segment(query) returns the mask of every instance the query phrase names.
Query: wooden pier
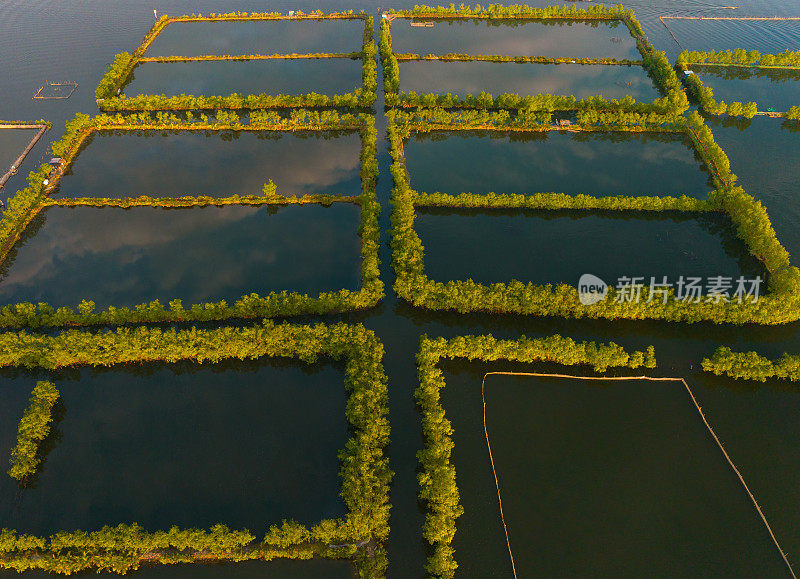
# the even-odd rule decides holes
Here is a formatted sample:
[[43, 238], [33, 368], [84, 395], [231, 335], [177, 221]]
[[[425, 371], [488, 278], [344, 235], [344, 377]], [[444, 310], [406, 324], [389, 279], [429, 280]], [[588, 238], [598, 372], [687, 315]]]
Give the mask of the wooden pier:
[[37, 124], [33, 125], [19, 124], [6, 124], [0, 126], [0, 130], [5, 129], [40, 129], [37, 133], [31, 140], [27, 146], [5, 174], [0, 177], [0, 191], [5, 184], [17, 171], [19, 167], [35, 145], [48, 129], [49, 125]]

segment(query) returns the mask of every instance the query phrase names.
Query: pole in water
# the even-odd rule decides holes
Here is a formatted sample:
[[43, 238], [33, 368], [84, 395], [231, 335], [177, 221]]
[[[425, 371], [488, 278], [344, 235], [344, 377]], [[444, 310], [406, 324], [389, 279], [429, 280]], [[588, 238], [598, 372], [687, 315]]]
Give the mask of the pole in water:
[[155, 8], [153, 11], [154, 12], [154, 16], [155, 20], [158, 20], [157, 11]]

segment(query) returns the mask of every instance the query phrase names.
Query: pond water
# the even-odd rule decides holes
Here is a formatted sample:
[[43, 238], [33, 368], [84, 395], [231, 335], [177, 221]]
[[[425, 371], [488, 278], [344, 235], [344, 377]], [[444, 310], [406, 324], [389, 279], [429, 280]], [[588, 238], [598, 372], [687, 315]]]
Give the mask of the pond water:
[[4, 174], [17, 159], [27, 146], [38, 131], [38, 129], [0, 129], [0, 177]]
[[629, 95], [639, 101], [648, 102], [659, 98], [659, 93], [643, 69], [638, 66], [520, 63], [408, 61], [400, 64], [400, 89], [404, 92], [430, 93], [477, 94], [483, 91], [495, 95], [506, 93], [525, 95], [543, 94], [572, 95], [581, 98], [598, 95], [619, 99]]
[[[425, 270], [427, 275], [437, 281], [472, 279], [485, 284], [515, 280], [540, 284], [562, 282], [576, 287], [581, 274], [593, 273], [613, 286], [621, 276], [642, 276], [648, 284], [652, 275], [659, 282], [665, 275], [672, 284], [681, 276], [709, 277], [718, 276], [754, 278], [765, 274], [735, 235], [729, 219], [715, 215], [669, 213], [652, 216], [639, 216], [633, 213], [557, 212], [514, 210], [476, 210], [424, 209], [418, 211], [415, 227], [425, 249]], [[646, 246], [647, 252], [637, 251]]]
[[[696, 575], [698, 568], [713, 575], [780, 576], [782, 562], [755, 511], [697, 413], [681, 383], [624, 382], [603, 383], [524, 377], [490, 376], [486, 378], [486, 423], [503, 503], [503, 510], [518, 577], [592, 574], [599, 576], [644, 576], [655, 571], [676, 576]], [[463, 576], [510, 576], [511, 565], [497, 501], [497, 489], [489, 462], [483, 427], [481, 395], [482, 366], [449, 364], [442, 396], [443, 406], [455, 429], [453, 458], [465, 513], [459, 520], [454, 546]]]
[[145, 56], [254, 55], [361, 52], [362, 46], [363, 20], [294, 20], [211, 22], [176, 22], [167, 26], [147, 49]]
[[512, 134], [458, 131], [415, 135], [405, 143], [404, 150], [412, 187], [421, 192], [523, 193], [546, 192], [582, 193], [598, 196], [623, 195], [683, 195], [704, 198], [714, 184], [688, 138], [684, 135], [661, 133], [574, 133], [551, 131], [524, 137]]
[[[93, 530], [108, 524], [137, 522], [148, 530], [167, 529], [171, 526], [208, 528], [221, 522], [236, 530], [246, 528], [258, 536], [286, 517], [308, 525], [345, 514], [345, 506], [339, 496], [338, 454], [347, 440], [343, 367], [322, 364], [310, 367], [299, 362], [262, 360], [251, 362], [153, 364], [97, 370], [86, 369], [62, 371], [52, 378], [62, 396], [56, 408], [52, 444], [31, 488], [19, 492], [16, 481], [7, 476], [0, 477], [0, 526], [38, 534], [77, 529]], [[35, 380], [28, 377], [4, 378], [3, 391], [14, 402], [4, 403], [0, 447], [5, 458], [15, 443], [16, 428]]]
[[322, 291], [355, 290], [360, 286], [359, 206], [337, 203], [328, 208], [316, 205], [290, 206], [275, 210], [268, 207], [235, 206], [170, 209], [139, 207], [130, 209], [82, 207], [74, 208], [51, 207], [37, 216], [3, 265], [0, 281], [0, 304], [43, 301], [55, 306], [75, 306], [84, 299], [95, 301], [99, 309], [109, 306], [131, 306], [158, 299], [164, 304], [178, 297], [185, 305], [225, 299], [230, 304], [245, 294], [287, 290], [316, 295]]
[[764, 111], [770, 108], [780, 112], [788, 111], [790, 107], [800, 105], [800, 71], [780, 71], [767, 69], [722, 67], [700, 67], [694, 66], [693, 70], [704, 84], [711, 87], [714, 92], [714, 99], [718, 102], [723, 100], [727, 103], [734, 101], [746, 103], [752, 101], [757, 103], [759, 111]]
[[[341, 321], [364, 324], [376, 332], [386, 349], [384, 361], [390, 382], [391, 445], [388, 449], [391, 467], [396, 473], [392, 486], [391, 534], [387, 544], [389, 555], [389, 578], [423, 577], [427, 549], [421, 533], [425, 514], [418, 501], [417, 452], [423, 446], [419, 413], [412, 394], [418, 382], [414, 359], [421, 334], [450, 337], [467, 334], [492, 334], [498, 337], [516, 339], [521, 335], [546, 336], [558, 333], [580, 340], [614, 341], [630, 349], [641, 349], [651, 344], [655, 346], [659, 362], [657, 374], [687, 376], [706, 414], [756, 496], [784, 549], [796, 566], [800, 549], [800, 486], [796, 483], [800, 475], [800, 420], [800, 392], [794, 383], [771, 381], [765, 384], [735, 381], [703, 374], [699, 369], [702, 358], [711, 355], [718, 346], [725, 345], [737, 351], [755, 350], [774, 359], [784, 352], [800, 353], [800, 323], [771, 327], [583, 320], [434, 312], [412, 307], [397, 298], [391, 289], [393, 274], [389, 244], [391, 179], [385, 135], [386, 127], [380, 93], [375, 107], [380, 169], [377, 192], [382, 208], [381, 277], [387, 284], [387, 295], [380, 306], [369, 311], [340, 316], [308, 318], [312, 323]], [[97, 114], [94, 91], [116, 53], [135, 50], [153, 23], [153, 4], [137, 1], [111, 3], [99, 0], [89, 0], [79, 3], [59, 3], [31, 0], [27, 2], [0, 3], [0, 53], [0, 78], [8, 82], [0, 82], [0, 118], [33, 121], [43, 118], [52, 121], [54, 128], [47, 133], [23, 167], [3, 188], [3, 200], [25, 186], [26, 174], [45, 152], [46, 145], [60, 137], [65, 122], [77, 113]], [[503, 191], [548, 190], [610, 194], [617, 190], [660, 194], [679, 192], [695, 195], [708, 190], [707, 177], [689, 148], [682, 144], [672, 151], [677, 155], [667, 163], [661, 163], [659, 156], [670, 151], [653, 147], [662, 143], [619, 142], [613, 147], [598, 142], [581, 143], [583, 156], [571, 156], [566, 146], [557, 153], [549, 154], [550, 147], [559, 147], [552, 133], [544, 143], [535, 142], [535, 155], [548, 160], [529, 172], [529, 165], [537, 161], [535, 156], [516, 156], [524, 162], [503, 165], [504, 171], [489, 171], [468, 154], [470, 148], [479, 146], [479, 139], [458, 139], [463, 145], [462, 156], [437, 156], [421, 169], [420, 160], [409, 157], [410, 165], [417, 162], [417, 168], [412, 170], [412, 184], [421, 190], [464, 191], [481, 189]], [[757, 118], [748, 123], [731, 123], [709, 118], [715, 136], [731, 158], [732, 168], [745, 188], [764, 203], [780, 238], [790, 251], [795, 265], [800, 251], [800, 232], [797, 227], [798, 163], [800, 134], [794, 126], [775, 119]], [[596, 56], [639, 57], [625, 28], [588, 29], [586, 35], [574, 33], [574, 28], [537, 26], [539, 33], [526, 33], [528, 25], [519, 28], [478, 26], [474, 24], [438, 26], [431, 28], [408, 28], [409, 42], [399, 39], [401, 21], [394, 20], [395, 50], [421, 53], [470, 52], [474, 54], [516, 54], [587, 57]], [[56, 234], [28, 264], [36, 270], [46, 272], [54, 268], [64, 273], [55, 278], [58, 290], [43, 276], [28, 293], [46, 292], [64, 302], [73, 304], [87, 296], [119, 306], [126, 295], [111, 287], [113, 283], [134, 285], [151, 274], [135, 265], [125, 270], [104, 263], [92, 270], [63, 265], [58, 259], [67, 252], [62, 247], [76, 247], [71, 242], [76, 231], [82, 236], [90, 236], [94, 227], [100, 232], [103, 228], [83, 218], [79, 224], [65, 229], [66, 237]], [[759, 569], [752, 569], [740, 554], [731, 552], [731, 541], [737, 541], [737, 534], [750, 542], [742, 542], [740, 552], [761, 563], [764, 542], [770, 540], [764, 531], [757, 535], [750, 533], [750, 524], [744, 518], [727, 527], [717, 523], [728, 520], [709, 510], [719, 502], [710, 500], [699, 512], [715, 524], [711, 532], [688, 547], [686, 561], [697, 562], [697, 549], [707, 545], [708, 561], [718, 562], [723, 556], [730, 557], [731, 565], [720, 564], [718, 575], [737, 576], [784, 577], [786, 573], [768, 563]], [[705, 3], [655, 0], [644, 6], [633, 6], [649, 39], [673, 62], [680, 49], [657, 17], [675, 14], [698, 16], [719, 15], [762, 16], [800, 16], [800, 5], [791, 0], [739, 0], [735, 11], [713, 10]], [[706, 21], [686, 21], [686, 27], [677, 35], [682, 45], [694, 49], [755, 48], [767, 53], [798, 47], [797, 22], [742, 23], [729, 42], [712, 31], [716, 24]], [[469, 518], [476, 513], [474, 506], [466, 505], [468, 513], [461, 519], [455, 544], [457, 560], [462, 566], [460, 577], [471, 577], [470, 566], [476, 561], [486, 564], [476, 576], [507, 576], [507, 554], [500, 529], [490, 529], [489, 525], [497, 525], [496, 510], [473, 526]], [[295, 571], [301, 576], [340, 577], [347, 574], [348, 563], [308, 561], [285, 562], [239, 564], [229, 567], [148, 567], [130, 576], [178, 577], [182, 576], [241, 577], [284, 576]], [[158, 8], [177, 15], [195, 12], [264, 11], [264, 3], [253, 0], [171, 0]], [[202, 234], [204, 240], [198, 251], [211, 252], [212, 271], [208, 271], [200, 281], [191, 283], [187, 293], [207, 294], [231, 276], [228, 264], [216, 249], [213, 230], [209, 229]], [[689, 521], [678, 533], [664, 533], [664, 543], [683, 545], [686, 537], [696, 537], [695, 528], [708, 529], [705, 517], [695, 516], [694, 503], [677, 502], [663, 506], [662, 516]], [[0, 408], [13, 402], [16, 406], [0, 423], [0, 429], [11, 428], [12, 435], [36, 378], [25, 380], [17, 393], [11, 376], [0, 376]], [[729, 498], [717, 470], [719, 455], [712, 452], [702, 472], [726, 509], [739, 510], [743, 498], [741, 494]], [[379, 22], [381, 10], [411, 8], [415, 2], [409, 0], [351, 3], [336, 0], [325, 3], [324, 10], [366, 9]], [[47, 80], [71, 80], [80, 86], [68, 100], [32, 100], [31, 95]], [[253, 501], [252, 489], [239, 487], [222, 496], [213, 497], [214, 508], [225, 502], [225, 512], [238, 513], [262, 503]], [[301, 217], [293, 221], [290, 239], [301, 238], [314, 255], [331, 245], [341, 244], [337, 239], [306, 233], [307, 218]], [[456, 422], [456, 452], [471, 452], [464, 437], [475, 434], [475, 452], [486, 453], [481, 428], [470, 430], [480, 424], [470, 419], [465, 425]], [[596, 170], [600, 165], [592, 160], [594, 149], [603, 150], [604, 159], [617, 146], [635, 161], [616, 165], [605, 174]], [[658, 562], [636, 575], [680, 575], [664, 566], [687, 564], [682, 558], [683, 551], [675, 549], [664, 564]], [[539, 534], [533, 546], [543, 553], [563, 553], [564, 546], [556, 534]], [[266, 467], [248, 455], [235, 454], [229, 466], [242, 472], [267, 472]], [[319, 280], [328, 272], [355, 271], [358, 257], [353, 249], [352, 268], [328, 264], [329, 258], [312, 261]], [[281, 0], [268, 8], [284, 12], [300, 9], [305, 11], [320, 8], [320, 4], [303, 0], [288, 2]], [[303, 262], [296, 258], [275, 266], [283, 288]], [[290, 39], [285, 51], [302, 50], [301, 42], [328, 44], [332, 33]], [[635, 259], [656, 252], [658, 259], [666, 261], [669, 254], [648, 241], [635, 245]], [[229, 425], [238, 431], [237, 417], [226, 417], [222, 426], [210, 422], [198, 431], [219, 433], [222, 440]], [[686, 436], [686, 448], [706, 457], [708, 438]], [[710, 251], [710, 259], [719, 252], [720, 239], [704, 231], [704, 242], [697, 251]], [[336, 225], [352, 235], [358, 218], [345, 216], [331, 220], [330, 226]], [[321, 93], [327, 91], [327, 82], [324, 72], [301, 86]], [[475, 269], [472, 255], [459, 252], [450, 255], [463, 266], [460, 274]], [[673, 406], [654, 406], [664, 410], [656, 419], [678, 418], [687, 410], [682, 404], [676, 411]], [[152, 446], [143, 445], [130, 450], [130, 459], [134, 464], [151, 454]], [[550, 260], [542, 264], [543, 277], [556, 277], [563, 264]], [[631, 436], [623, 434], [610, 448], [622, 456], [630, 445]], [[259, 280], [242, 282], [243, 288], [231, 289], [230, 294], [241, 295], [242, 291], [261, 291]], [[489, 478], [486, 499], [478, 507], [494, 510], [493, 481]], [[581, 552], [562, 559], [564, 566], [549, 574], [567, 574], [573, 569], [569, 557], [580, 558]], [[298, 169], [314, 166], [314, 159], [297, 154], [294, 160]], [[136, 496], [163, 492], [159, 487], [151, 488], [142, 483], [135, 488]], [[283, 237], [276, 237], [280, 241], [261, 243], [258, 250], [266, 251], [284, 247]], [[663, 489], [656, 481], [652, 488], [660, 493], [668, 491], [675, 478], [668, 471]], [[555, 407], [543, 399], [542, 406], [550, 409], [555, 416], [567, 415], [569, 408]], [[463, 496], [473, 501], [473, 495], [467, 479], [459, 478]], [[111, 401], [115, 409], [124, 408], [127, 392], [121, 392]], [[308, 493], [305, 498], [311, 501], [321, 500], [330, 489]], [[147, 295], [128, 295], [133, 304], [156, 296], [149, 290]], [[46, 470], [58, 461], [59, 446], [49, 454]], [[714, 574], [697, 565], [682, 575]], [[71, 481], [87, 482], [84, 472], [70, 472]], [[451, 418], [460, 415], [452, 400], [445, 405]], [[106, 238], [115, 241], [130, 233], [123, 227], [120, 234], [107, 233]], [[493, 162], [500, 163], [511, 150], [504, 144], [505, 150], [497, 153]], [[480, 374], [470, 374], [468, 387], [479, 386]], [[509, 451], [532, 456], [521, 443], [518, 448], [507, 446]], [[457, 41], [438, 40], [449, 27]], [[480, 413], [480, 403], [464, 399], [464, 405]], [[437, 216], [442, 221], [467, 221], [467, 217]], [[564, 530], [575, 533], [585, 532], [580, 522]], [[48, 222], [58, 213], [69, 215], [69, 209], [48, 211]], [[177, 257], [162, 269], [173, 275]], [[171, 230], [172, 224], [156, 220], [156, 228]], [[272, 93], [272, 89], [259, 79], [256, 88]], [[531, 5], [543, 6], [553, 2], [549, 0], [532, 0]], [[146, 224], [133, 232], [153, 235]], [[198, 49], [204, 49], [209, 38], [197, 38]], [[557, 164], [562, 154], [572, 161], [569, 165]], [[358, 43], [361, 33], [355, 30], [348, 38]], [[68, 427], [72, 405], [60, 425]], [[177, 90], [182, 93], [187, 83], [179, 79]], [[303, 75], [305, 69], [295, 67], [291, 75]], [[448, 387], [456, 386], [456, 379], [448, 375]], [[677, 21], [669, 21], [671, 30], [683, 25]], [[456, 464], [460, 477], [470, 472]], [[137, 441], [148, 433], [139, 431], [133, 435]], [[141, 521], [149, 513], [144, 509], [136, 518]], [[579, 569], [580, 574], [591, 574], [591, 567]], [[481, 454], [478, 465], [485, 467], [485, 454]], [[118, 171], [126, 164], [125, 157], [120, 157]], [[512, 365], [498, 364], [499, 369], [515, 369]], [[548, 178], [551, 164], [559, 169]], [[179, 246], [180, 260], [189, 259]], [[319, 421], [322, 428], [329, 423], [327, 417]], [[218, 168], [206, 175], [211, 182]], [[609, 529], [609, 536], [617, 536], [618, 529]], [[529, 409], [528, 405], [519, 404], [519, 412]], [[256, 261], [251, 270], [258, 271], [261, 265]], [[144, 286], [152, 288], [159, 285], [147, 281]], [[628, 511], [622, 506], [617, 514], [622, 516]], [[269, 218], [281, 218], [288, 209]], [[176, 69], [167, 69], [166, 76], [175, 74]], [[787, 83], [782, 83], [775, 90], [783, 91]], [[463, 539], [470, 531], [475, 540]], [[623, 541], [634, 541], [636, 537], [622, 537]], [[208, 286], [208, 292], [201, 291], [197, 286]], [[605, 253], [599, 265], [610, 259]], [[334, 419], [339, 420], [342, 412], [335, 412]], [[622, 39], [622, 43], [611, 42], [614, 37]], [[263, 70], [252, 68], [257, 77]], [[166, 79], [159, 91], [167, 90]], [[495, 550], [494, 540], [503, 541]], [[497, 570], [487, 568], [496, 561]], [[309, 207], [297, 208], [298, 215]], [[165, 298], [175, 297], [170, 289]], [[269, 426], [259, 422], [258, 430]], [[183, 227], [179, 218], [174, 227]], [[228, 93], [236, 87], [224, 86]], [[102, 247], [108, 243], [101, 239], [98, 243]], [[1, 500], [0, 509], [9, 508]], [[734, 562], [742, 565], [739, 569], [732, 567]], [[11, 571], [2, 576], [18, 576]], [[322, 466], [320, 472], [333, 472]], [[208, 74], [197, 74], [203, 81]], [[307, 428], [313, 434], [316, 425]], [[689, 499], [699, 495], [686, 493]], [[471, 178], [461, 179], [461, 172]], [[651, 557], [654, 550], [642, 555]], [[171, 218], [179, 212], [168, 212]], [[359, 242], [353, 237], [353, 248]], [[241, 149], [236, 155], [246, 155]], [[677, 168], [672, 172], [670, 162]], [[87, 177], [76, 174], [75, 179]], [[61, 444], [68, 444], [66, 436]], [[519, 148], [534, 146], [529, 143]]]
[[270, 179], [276, 184], [278, 193], [288, 195], [315, 194], [358, 195], [361, 190], [359, 171], [360, 136], [356, 133], [311, 133], [224, 131], [102, 131], [91, 136], [54, 193], [55, 197], [136, 197], [140, 195], [175, 197], [186, 195], [204, 195], [222, 197], [237, 194], [261, 194], [263, 187]]
[[397, 53], [436, 54], [457, 53], [479, 55], [534, 56], [559, 57], [637, 59], [642, 58], [626, 25], [614, 21], [606, 22], [565, 22], [549, 23], [533, 20], [526, 21], [497, 19], [492, 21], [464, 19], [450, 20], [437, 20], [434, 27], [413, 27], [410, 20], [401, 18], [393, 21], [391, 26], [393, 51]]
[[[665, 22], [678, 39], [682, 49], [693, 50], [733, 50], [740, 48], [747, 50], [757, 50], [763, 53], [777, 53], [786, 50], [797, 50], [800, 40], [800, 29], [797, 21], [767, 20], [712, 20], [666, 19]], [[775, 12], [758, 11], [753, 16], [775, 16]], [[764, 2], [773, 5], [765, 8], [774, 10], [778, 2]], [[751, 16], [746, 12], [735, 14], [736, 17]], [[732, 14], [715, 14], [715, 16], [735, 16]], [[778, 15], [797, 16], [797, 14], [786, 13]]]
[[330, 95], [348, 93], [361, 85], [362, 61], [346, 58], [323, 58], [319, 59], [275, 59], [240, 61], [146, 62], [136, 67], [122, 90], [127, 96], [146, 95], [162, 95], [227, 96], [234, 93], [242, 95], [257, 94], [304, 94], [313, 92]]

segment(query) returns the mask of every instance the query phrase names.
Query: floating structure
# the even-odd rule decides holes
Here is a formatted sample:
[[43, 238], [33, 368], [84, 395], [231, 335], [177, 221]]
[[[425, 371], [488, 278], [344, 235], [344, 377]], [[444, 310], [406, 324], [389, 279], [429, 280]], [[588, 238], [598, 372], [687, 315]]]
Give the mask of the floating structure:
[[15, 174], [25, 158], [45, 132], [48, 130], [49, 126], [42, 124], [29, 125], [25, 124], [7, 124], [5, 125], [0, 125], [0, 129], [31, 129], [38, 128], [39, 130], [26, 147], [18, 158], [12, 164], [7, 172], [0, 177], [0, 191], [10, 177]]
[[430, 27], [434, 27], [434, 23], [430, 21], [420, 22], [415, 22], [411, 21], [410, 26], [415, 27], [424, 27], [428, 28]]
[[70, 97], [77, 88], [78, 84], [73, 81], [67, 81], [63, 82], [47, 82], [33, 95], [32, 99], [41, 99], [45, 100], [50, 99], [66, 99]]

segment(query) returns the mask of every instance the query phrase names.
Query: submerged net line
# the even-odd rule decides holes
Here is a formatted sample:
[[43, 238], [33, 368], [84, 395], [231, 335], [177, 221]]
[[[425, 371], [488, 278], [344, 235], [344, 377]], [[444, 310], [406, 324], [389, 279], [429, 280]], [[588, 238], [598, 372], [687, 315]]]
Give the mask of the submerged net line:
[[763, 512], [739, 470], [729, 455], [704, 414], [701, 407], [685, 379], [677, 377], [653, 377], [643, 376], [621, 377], [610, 377], [582, 376], [552, 373], [496, 371], [484, 374], [481, 386], [481, 394], [483, 406], [483, 426], [492, 470], [496, 485], [498, 501], [514, 578], [517, 579], [515, 564], [506, 523], [504, 516], [498, 478], [496, 473], [486, 421], [485, 379], [489, 376], [494, 375], [538, 377], [601, 381], [630, 381], [635, 380], [658, 381], [680, 381], [684, 386], [701, 419], [746, 492], [779, 552], [793, 579], [797, 579], [795, 572]]

